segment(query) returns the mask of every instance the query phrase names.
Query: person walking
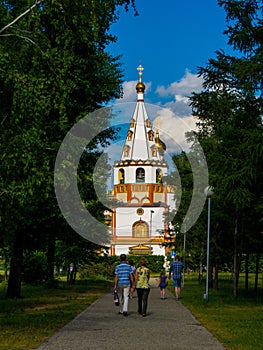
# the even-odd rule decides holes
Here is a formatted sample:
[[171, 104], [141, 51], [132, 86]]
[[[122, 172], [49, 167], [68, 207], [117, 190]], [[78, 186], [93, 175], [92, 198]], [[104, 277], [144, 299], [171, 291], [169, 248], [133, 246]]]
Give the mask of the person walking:
[[[134, 263], [134, 262], [131, 258], [128, 262], [129, 264], [132, 268], [134, 276], [135, 277], [136, 266], [135, 268]], [[131, 299], [133, 298], [133, 294], [135, 290], [135, 285], [132, 284], [132, 281], [131, 284], [129, 298]]]
[[175, 260], [171, 263], [169, 271], [169, 279], [171, 279], [171, 273], [172, 275], [172, 279], [174, 287], [176, 300], [179, 300], [180, 296], [181, 288], [181, 283], [182, 277], [183, 265], [178, 255], [176, 255], [175, 258]]
[[165, 291], [168, 284], [168, 277], [167, 277], [165, 269], [163, 269], [160, 274], [159, 278], [159, 282], [158, 286], [160, 289], [160, 298], [164, 300], [165, 298]]
[[137, 268], [135, 273], [136, 285], [138, 301], [138, 313], [144, 317], [146, 316], [148, 303], [148, 298], [150, 291], [149, 278], [150, 280], [150, 271], [146, 266], [146, 260], [143, 258], [139, 261], [140, 267]]
[[130, 285], [135, 286], [135, 280], [132, 268], [129, 264], [126, 263], [126, 255], [121, 253], [120, 258], [120, 264], [116, 266], [115, 271], [115, 281], [114, 290], [117, 291], [120, 297], [120, 309], [119, 313], [124, 315], [122, 316], [128, 316], [128, 305], [129, 299]]

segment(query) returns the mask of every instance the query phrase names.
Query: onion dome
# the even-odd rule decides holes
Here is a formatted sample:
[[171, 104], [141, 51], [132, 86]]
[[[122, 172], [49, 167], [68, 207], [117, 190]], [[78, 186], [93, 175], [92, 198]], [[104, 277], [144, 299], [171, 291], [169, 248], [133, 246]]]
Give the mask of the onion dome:
[[137, 93], [144, 93], [145, 89], [145, 87], [144, 83], [140, 82], [138, 82], [136, 86], [136, 89]]
[[157, 130], [156, 132], [155, 143], [157, 147], [162, 149], [164, 151], [166, 150], [166, 146], [164, 142], [159, 138], [159, 131]]

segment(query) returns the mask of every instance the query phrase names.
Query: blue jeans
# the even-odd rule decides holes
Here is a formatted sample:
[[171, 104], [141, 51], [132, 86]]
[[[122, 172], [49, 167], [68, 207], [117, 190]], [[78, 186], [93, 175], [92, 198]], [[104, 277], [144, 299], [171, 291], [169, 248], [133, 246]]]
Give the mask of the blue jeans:
[[149, 291], [150, 293], [150, 288], [137, 288], [138, 304], [138, 313], [146, 315], [148, 301]]

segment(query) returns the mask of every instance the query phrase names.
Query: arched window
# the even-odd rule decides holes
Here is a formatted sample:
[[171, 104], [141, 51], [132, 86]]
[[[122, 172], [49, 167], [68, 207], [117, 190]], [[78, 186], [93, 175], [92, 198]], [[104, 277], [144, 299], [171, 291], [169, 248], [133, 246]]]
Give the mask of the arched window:
[[152, 154], [153, 157], [157, 157], [157, 147], [156, 146], [152, 146], [151, 148]]
[[135, 120], [133, 119], [131, 119], [130, 124], [130, 128], [134, 128], [135, 122]]
[[128, 130], [127, 136], [127, 140], [130, 141], [132, 140], [133, 132], [130, 130]]
[[127, 145], [125, 145], [124, 148], [124, 155], [123, 153], [124, 157], [128, 157], [130, 152], [130, 147]]
[[162, 170], [161, 169], [157, 169], [156, 172], [156, 183], [162, 183]]
[[144, 183], [145, 181], [145, 170], [142, 168], [137, 168], [136, 171], [136, 183]]
[[153, 130], [150, 130], [148, 133], [148, 137], [149, 141], [154, 141], [154, 134]]
[[125, 174], [124, 169], [120, 169], [118, 172], [118, 183], [120, 184], [124, 184], [125, 182]]
[[136, 197], [132, 197], [131, 199], [131, 203], [139, 203], [139, 199]]
[[150, 128], [151, 124], [150, 126], [150, 121], [149, 117], [146, 121], [146, 127], [149, 128]]
[[149, 236], [149, 225], [145, 222], [141, 220], [136, 222], [133, 225], [132, 232], [133, 230], [133, 237], [138, 238], [148, 238]]
[[150, 201], [149, 197], [146, 197], [146, 196], [142, 198], [141, 203], [150, 203]]

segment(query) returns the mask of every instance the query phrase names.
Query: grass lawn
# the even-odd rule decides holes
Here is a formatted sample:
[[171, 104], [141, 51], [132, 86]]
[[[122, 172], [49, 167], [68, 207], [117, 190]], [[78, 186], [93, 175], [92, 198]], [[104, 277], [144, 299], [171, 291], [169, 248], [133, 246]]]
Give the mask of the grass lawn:
[[59, 281], [56, 289], [48, 288], [44, 286], [40, 286], [27, 285], [22, 287], [22, 292], [23, 298], [14, 300], [9, 300], [5, 299], [5, 294], [7, 286], [5, 282], [0, 283], [0, 350], [25, 350], [35, 349], [52, 336], [55, 332], [61, 328], [76, 316], [100, 296], [112, 287], [113, 283], [103, 280], [81, 282], [79, 280], [75, 285], [69, 286], [65, 282]]
[[[75, 285], [69, 286], [63, 281], [59, 281], [56, 289], [48, 288], [42, 285], [23, 285], [22, 290], [23, 299], [11, 300], [4, 299], [7, 286], [5, 282], [0, 283], [0, 350], [28, 350], [35, 349], [76, 316], [95, 300], [113, 286], [113, 282], [98, 279], [89, 281], [77, 281]], [[253, 350], [263, 348], [262, 341], [263, 317], [263, 291], [262, 278], [260, 282], [260, 288], [258, 296], [251, 294], [245, 298], [241, 280], [240, 296], [236, 301], [233, 297], [231, 275], [221, 274], [219, 278], [219, 290], [209, 290], [209, 301], [203, 301], [203, 295], [205, 291], [205, 281], [199, 286], [196, 273], [185, 277], [185, 284], [181, 294], [181, 301], [205, 327], [211, 331], [228, 350]], [[170, 280], [168, 288], [173, 291], [172, 283]]]
[[[209, 297], [208, 301], [203, 300], [203, 295], [205, 292], [205, 280], [201, 286], [197, 281], [197, 275], [194, 274], [185, 278], [185, 285], [181, 292], [182, 302], [203, 325], [215, 335], [227, 350], [253, 350], [263, 348], [262, 340], [263, 318], [263, 289], [261, 284], [258, 296], [253, 295], [251, 286], [251, 294], [244, 298], [244, 289], [242, 289], [242, 279], [240, 285], [241, 285], [239, 297], [235, 300], [232, 293], [233, 283], [230, 275], [222, 274], [219, 278], [219, 290], [209, 290]], [[173, 291], [172, 283], [170, 281], [168, 289]]]

